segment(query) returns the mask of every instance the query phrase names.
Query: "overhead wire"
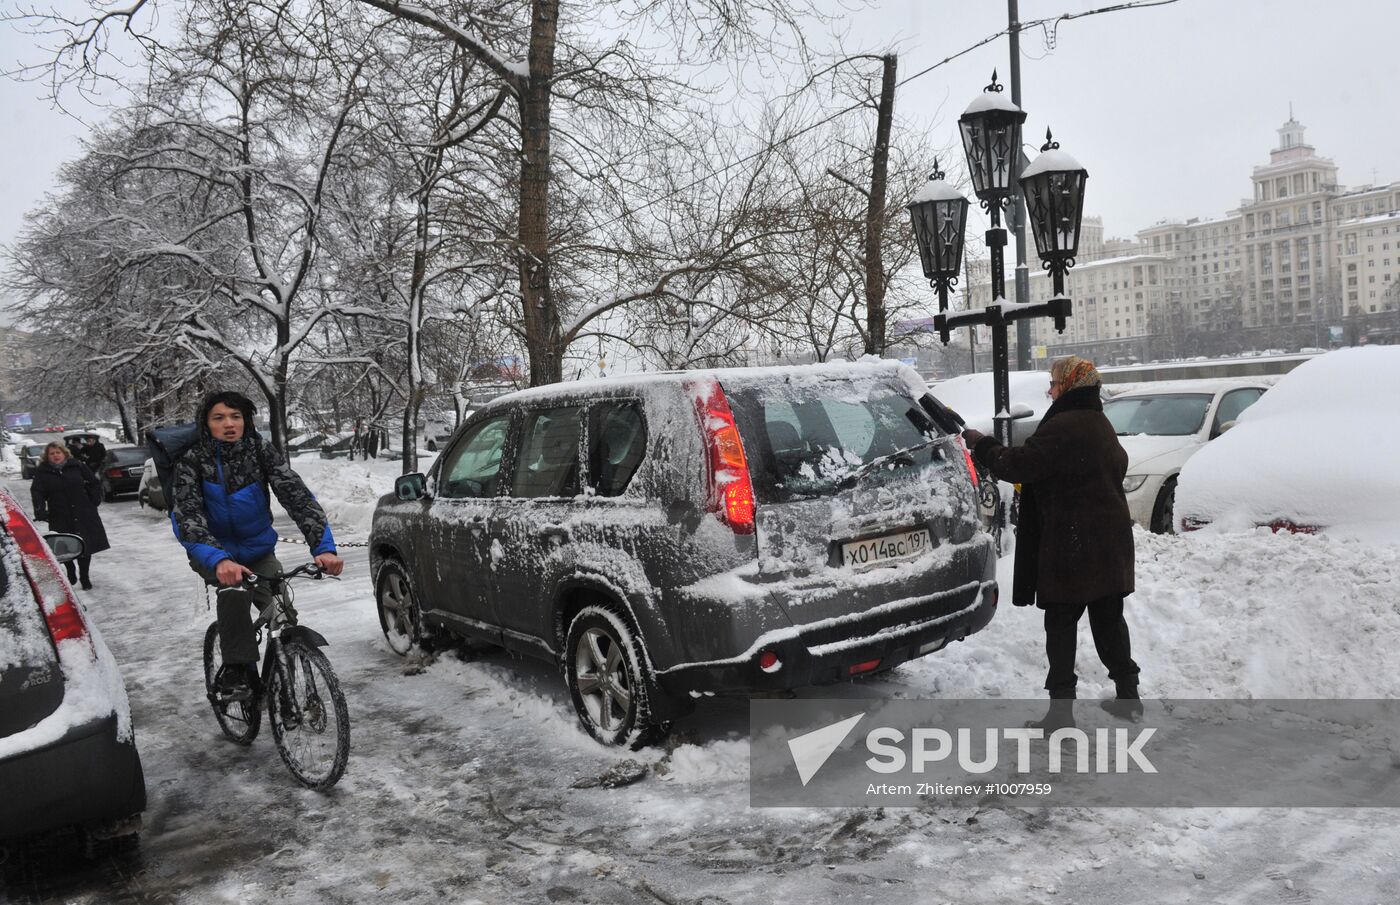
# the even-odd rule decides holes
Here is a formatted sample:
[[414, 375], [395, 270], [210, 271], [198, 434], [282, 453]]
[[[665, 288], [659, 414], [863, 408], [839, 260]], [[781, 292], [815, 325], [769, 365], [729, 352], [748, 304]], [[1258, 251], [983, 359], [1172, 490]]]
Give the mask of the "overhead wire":
[[[762, 156], [849, 113], [867, 106], [864, 102], [857, 102], [834, 112], [826, 117], [772, 142], [719, 168], [646, 202], [625, 210], [598, 226], [604, 228], [667, 200]], [[1037, 27], [1057, 26], [1061, 22], [1108, 13], [1173, 4], [1179, 0], [1134, 0], [1078, 13], [1068, 13], [1017, 23], [1015, 27], [1020, 30]], [[919, 71], [896, 82], [896, 87], [901, 87], [938, 69], [1010, 33], [1012, 29], [1010, 25]], [[1050, 38], [1048, 42], [1052, 47], [1054, 39]]]

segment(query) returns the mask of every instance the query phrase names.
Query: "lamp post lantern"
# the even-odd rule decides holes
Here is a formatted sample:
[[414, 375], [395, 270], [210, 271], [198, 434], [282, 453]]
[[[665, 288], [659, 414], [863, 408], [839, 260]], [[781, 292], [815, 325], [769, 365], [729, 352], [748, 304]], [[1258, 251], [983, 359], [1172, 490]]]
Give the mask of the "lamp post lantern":
[[[1042, 153], [1027, 166], [1020, 179], [1037, 250], [1043, 264], [1051, 272], [1054, 298], [1063, 297], [1065, 272], [1074, 265], [1080, 234], [1085, 186], [1087, 171], [1070, 155], [1063, 151], [1047, 129], [1046, 142], [1041, 149]], [[1062, 319], [1057, 318], [1056, 327], [1063, 330]]]
[[[984, 237], [990, 252], [992, 298], [986, 308], [947, 314], [946, 287], [956, 280], [956, 264], [948, 280], [941, 256], [955, 243], [938, 228], [936, 204], [940, 199], [951, 205], [957, 192], [933, 179], [909, 205], [926, 277], [940, 290], [940, 311], [934, 318], [934, 326], [946, 346], [955, 327], [985, 325], [991, 327], [995, 401], [995, 434], [1000, 443], [1011, 446], [1007, 325], [1039, 315], [1051, 317], [1061, 333], [1071, 312], [1069, 299], [1063, 296], [1063, 274], [1073, 264], [1078, 244], [1087, 171], [1048, 137], [1043, 152], [1022, 174], [1016, 173], [1021, 147], [1021, 129], [1027, 114], [1003, 95], [994, 70], [991, 84], [970, 104], [958, 122], [970, 177], [981, 206], [989, 212], [990, 227]], [[1008, 233], [1001, 223], [1001, 211], [1011, 197], [1018, 181], [1026, 198], [1039, 254], [1054, 278], [1054, 297], [1042, 304], [1006, 304], [1004, 250]], [[961, 236], [955, 246], [961, 251]]]
[[969, 105], [958, 121], [970, 178], [981, 205], [989, 213], [990, 225], [985, 237], [991, 254], [992, 288], [993, 303], [1005, 298], [1004, 261], [1003, 250], [1007, 242], [1007, 232], [1001, 225], [1001, 211], [1012, 196], [1016, 165], [1020, 158], [1021, 130], [1027, 114], [1005, 96], [994, 69], [991, 82]]
[[957, 283], [962, 262], [965, 225], [970, 202], [943, 179], [944, 175], [935, 159], [934, 171], [925, 185], [914, 197], [908, 207], [919, 250], [924, 276], [938, 292], [940, 313], [948, 308], [948, 291]]

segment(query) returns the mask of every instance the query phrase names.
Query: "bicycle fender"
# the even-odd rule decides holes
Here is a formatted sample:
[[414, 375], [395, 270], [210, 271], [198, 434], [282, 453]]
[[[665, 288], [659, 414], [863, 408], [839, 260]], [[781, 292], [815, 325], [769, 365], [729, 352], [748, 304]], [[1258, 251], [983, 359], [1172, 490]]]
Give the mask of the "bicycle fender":
[[328, 646], [328, 641], [317, 632], [305, 626], [298, 625], [284, 628], [279, 637], [282, 642], [299, 641], [308, 646], [319, 647]]

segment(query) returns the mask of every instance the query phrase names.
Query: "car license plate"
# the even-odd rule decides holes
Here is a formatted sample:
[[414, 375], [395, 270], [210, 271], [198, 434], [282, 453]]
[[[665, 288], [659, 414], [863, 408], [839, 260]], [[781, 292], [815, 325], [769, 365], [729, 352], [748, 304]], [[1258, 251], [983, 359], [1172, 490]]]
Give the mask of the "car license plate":
[[908, 559], [920, 555], [932, 546], [930, 535], [927, 529], [912, 531], [843, 544], [843, 562], [847, 567], [860, 568]]

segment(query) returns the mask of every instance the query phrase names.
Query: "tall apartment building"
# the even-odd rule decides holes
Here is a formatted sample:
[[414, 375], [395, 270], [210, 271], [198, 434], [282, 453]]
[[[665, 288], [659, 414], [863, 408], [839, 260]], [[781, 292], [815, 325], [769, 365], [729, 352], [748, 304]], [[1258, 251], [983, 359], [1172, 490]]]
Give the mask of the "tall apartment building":
[[[1349, 314], [1378, 315], [1391, 310], [1400, 320], [1400, 182], [1348, 190], [1337, 183], [1337, 165], [1306, 143], [1304, 126], [1289, 114], [1267, 164], [1253, 168], [1253, 195], [1221, 219], [1164, 221], [1138, 232], [1136, 241], [1105, 239], [1102, 220], [1085, 217], [1078, 261], [1066, 276], [1066, 293], [1074, 300], [1074, 314], [1064, 334], [1056, 334], [1047, 320], [1032, 323], [1032, 342], [1050, 354], [1091, 342], [1115, 358], [1182, 354], [1185, 336], [1257, 335], [1323, 336]], [[967, 297], [977, 307], [990, 301], [985, 265], [969, 269]], [[1031, 273], [1031, 301], [1049, 298], [1049, 276], [1034, 262]], [[1014, 296], [1012, 275], [1008, 272], [1008, 294]]]

